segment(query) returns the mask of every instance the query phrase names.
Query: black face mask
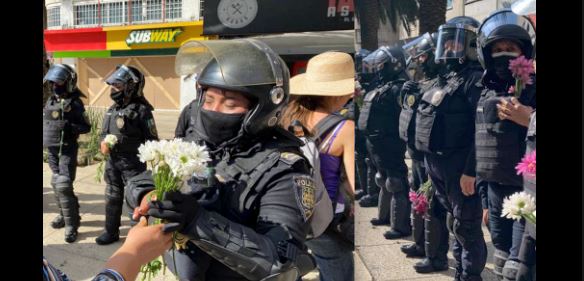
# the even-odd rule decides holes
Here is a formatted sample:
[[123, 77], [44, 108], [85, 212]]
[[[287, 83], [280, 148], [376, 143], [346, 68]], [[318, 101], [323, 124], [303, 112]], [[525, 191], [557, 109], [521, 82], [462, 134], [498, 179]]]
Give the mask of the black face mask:
[[62, 97], [66, 95], [66, 86], [64, 85], [60, 86], [56, 85], [53, 86], [53, 91], [56, 96], [58, 97]]
[[119, 91], [115, 92], [112, 88], [112, 90], [110, 94], [111, 99], [117, 104], [120, 105], [122, 105], [124, 101], [124, 98], [125, 96], [123, 91]]
[[235, 137], [238, 133], [246, 113], [236, 114], [228, 114], [212, 111], [205, 110], [201, 108], [200, 110], [201, 124], [203, 127], [204, 134], [203, 139], [216, 146]]
[[492, 54], [493, 64], [493, 69], [497, 77], [504, 81], [509, 81], [513, 79], [513, 74], [509, 68], [510, 60], [516, 59], [519, 55], [517, 53], [503, 52], [499, 52], [501, 53]]

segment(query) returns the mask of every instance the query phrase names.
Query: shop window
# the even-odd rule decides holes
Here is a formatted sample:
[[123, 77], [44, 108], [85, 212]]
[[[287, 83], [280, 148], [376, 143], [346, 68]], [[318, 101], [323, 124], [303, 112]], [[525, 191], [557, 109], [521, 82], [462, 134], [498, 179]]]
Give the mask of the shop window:
[[153, 21], [162, 20], [162, 0], [146, 0], [146, 21]]
[[79, 26], [96, 25], [98, 24], [98, 4], [86, 4], [84, 5], [78, 5], [74, 6], [74, 19], [75, 25]]
[[60, 6], [56, 6], [58, 7], [54, 7], [47, 9], [47, 27], [56, 27], [60, 26]]
[[182, 0], [165, 0], [165, 19], [178, 19], [182, 18]]
[[105, 3], [101, 5], [101, 9], [102, 23], [105, 24], [120, 24], [126, 22], [126, 15], [127, 11], [126, 2], [113, 2], [111, 3]]

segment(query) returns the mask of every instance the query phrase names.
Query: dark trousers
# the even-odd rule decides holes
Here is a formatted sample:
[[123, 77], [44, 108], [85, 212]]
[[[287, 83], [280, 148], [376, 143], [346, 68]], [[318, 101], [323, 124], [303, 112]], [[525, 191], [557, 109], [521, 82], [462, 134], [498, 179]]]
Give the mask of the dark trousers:
[[487, 253], [486, 245], [481, 227], [482, 219], [482, 209], [480, 197], [477, 191], [472, 196], [465, 196], [461, 190], [460, 181], [468, 154], [466, 150], [454, 152], [446, 157], [430, 155], [426, 155], [426, 166], [430, 177], [436, 190], [434, 199], [438, 200], [452, 215], [453, 220], [449, 222], [450, 228], [456, 238], [452, 249], [454, 257], [456, 261], [457, 273], [463, 281], [474, 280], [482, 280], [480, 275], [484, 268], [486, 263]]

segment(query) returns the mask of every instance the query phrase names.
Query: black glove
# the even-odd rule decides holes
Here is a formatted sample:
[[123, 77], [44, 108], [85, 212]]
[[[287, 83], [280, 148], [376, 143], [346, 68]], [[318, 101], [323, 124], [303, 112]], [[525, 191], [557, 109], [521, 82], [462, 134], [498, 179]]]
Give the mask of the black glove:
[[169, 223], [164, 226], [163, 231], [166, 232], [177, 231], [182, 232], [191, 222], [195, 220], [199, 209], [199, 205], [196, 198], [190, 195], [183, 194], [179, 192], [169, 192], [165, 194], [163, 201], [153, 201], [149, 203], [148, 215], [165, 220]]
[[419, 91], [418, 84], [416, 81], [411, 80], [406, 82], [405, 82], [402, 87], [402, 92], [405, 93], [411, 93], [417, 91]]

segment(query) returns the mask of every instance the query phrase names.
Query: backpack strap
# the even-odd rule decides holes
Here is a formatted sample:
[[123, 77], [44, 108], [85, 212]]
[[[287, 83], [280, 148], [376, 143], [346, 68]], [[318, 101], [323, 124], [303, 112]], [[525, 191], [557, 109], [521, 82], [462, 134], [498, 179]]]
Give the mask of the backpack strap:
[[322, 146], [322, 149], [326, 149], [325, 154], [329, 154], [329, 152], [333, 142], [340, 131], [340, 130], [344, 124], [345, 124], [346, 120], [344, 120], [336, 126], [333, 131], [328, 137]]
[[329, 114], [329, 115], [322, 119], [315, 125], [314, 130], [315, 134], [314, 135], [314, 139], [317, 145], [319, 145], [322, 141], [322, 137], [327, 135], [328, 131], [329, 131], [339, 123], [344, 120], [346, 120], [346, 118], [336, 114]]

